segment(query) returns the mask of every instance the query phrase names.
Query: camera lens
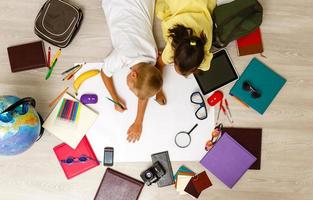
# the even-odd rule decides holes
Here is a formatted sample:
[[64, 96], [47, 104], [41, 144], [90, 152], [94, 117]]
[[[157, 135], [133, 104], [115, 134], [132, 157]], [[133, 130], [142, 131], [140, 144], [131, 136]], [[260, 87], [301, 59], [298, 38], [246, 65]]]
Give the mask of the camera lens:
[[152, 177], [152, 173], [150, 172], [146, 172], [145, 175], [146, 178], [149, 179]]

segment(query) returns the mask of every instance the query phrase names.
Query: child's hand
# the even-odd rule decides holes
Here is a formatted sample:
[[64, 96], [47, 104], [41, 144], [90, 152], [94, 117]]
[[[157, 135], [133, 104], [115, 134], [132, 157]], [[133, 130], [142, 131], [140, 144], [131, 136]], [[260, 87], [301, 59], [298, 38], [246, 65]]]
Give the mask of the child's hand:
[[134, 122], [130, 127], [128, 130], [128, 136], [127, 138], [128, 142], [133, 142], [133, 143], [137, 141], [139, 141], [142, 131], [142, 123], [140, 123]]
[[167, 102], [167, 100], [164, 94], [163, 90], [160, 90], [156, 95], [156, 101], [161, 105], [165, 105]]
[[122, 107], [119, 105], [115, 104], [115, 110], [119, 112], [125, 112], [123, 111], [127, 110], [126, 104], [125, 104], [124, 100], [123, 100], [119, 98], [117, 101], [118, 103], [122, 105]]

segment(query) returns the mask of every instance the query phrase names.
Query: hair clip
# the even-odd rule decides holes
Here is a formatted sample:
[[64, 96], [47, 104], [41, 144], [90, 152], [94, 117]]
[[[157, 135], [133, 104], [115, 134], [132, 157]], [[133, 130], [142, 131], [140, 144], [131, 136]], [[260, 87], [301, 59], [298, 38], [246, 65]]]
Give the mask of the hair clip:
[[190, 41], [190, 45], [192, 46], [196, 46], [197, 45], [196, 41]]

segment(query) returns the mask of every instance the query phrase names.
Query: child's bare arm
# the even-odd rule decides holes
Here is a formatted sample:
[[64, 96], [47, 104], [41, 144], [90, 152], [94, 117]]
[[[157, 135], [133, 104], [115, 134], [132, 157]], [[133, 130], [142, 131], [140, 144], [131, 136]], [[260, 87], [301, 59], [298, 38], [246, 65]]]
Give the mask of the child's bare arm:
[[104, 75], [106, 74], [101, 70], [101, 76], [105, 86], [109, 92], [113, 100], [120, 103], [124, 108], [124, 109], [117, 105], [115, 105], [115, 109], [120, 112], [123, 112], [126, 108], [125, 104], [118, 96], [114, 86], [112, 78], [107, 76], [108, 75]]
[[[162, 51], [160, 51], [159, 50], [158, 55], [156, 66], [160, 71], [163, 76], [163, 71], [166, 65], [165, 64], [162, 59]], [[164, 94], [163, 89], [161, 89], [156, 95], [156, 101], [161, 105], [165, 105], [167, 102], [166, 98]]]
[[130, 142], [134, 142], [139, 140], [142, 132], [142, 125], [144, 117], [144, 115], [149, 99], [138, 99], [137, 114], [135, 121], [130, 127], [128, 130], [128, 135], [127, 140]]

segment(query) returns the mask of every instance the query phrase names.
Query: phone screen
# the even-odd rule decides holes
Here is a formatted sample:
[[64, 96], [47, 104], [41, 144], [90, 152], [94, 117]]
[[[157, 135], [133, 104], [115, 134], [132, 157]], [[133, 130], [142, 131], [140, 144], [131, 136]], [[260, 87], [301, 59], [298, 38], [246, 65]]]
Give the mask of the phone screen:
[[106, 149], [104, 151], [104, 165], [113, 165], [113, 150], [109, 149], [110, 150]]

